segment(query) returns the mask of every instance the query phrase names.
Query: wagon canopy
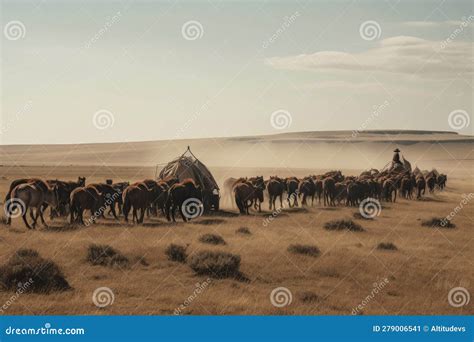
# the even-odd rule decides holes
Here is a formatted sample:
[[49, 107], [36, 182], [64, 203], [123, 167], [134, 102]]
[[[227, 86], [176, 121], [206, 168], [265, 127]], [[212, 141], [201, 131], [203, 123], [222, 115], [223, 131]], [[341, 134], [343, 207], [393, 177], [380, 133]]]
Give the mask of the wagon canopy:
[[[180, 182], [188, 178], [192, 178], [202, 189], [214, 192], [219, 190], [219, 187], [213, 176], [209, 170], [201, 161], [196, 158], [189, 149], [184, 154], [170, 162], [160, 171], [159, 178], [164, 179], [170, 177], [177, 177]], [[184, 155], [189, 152], [189, 156]]]

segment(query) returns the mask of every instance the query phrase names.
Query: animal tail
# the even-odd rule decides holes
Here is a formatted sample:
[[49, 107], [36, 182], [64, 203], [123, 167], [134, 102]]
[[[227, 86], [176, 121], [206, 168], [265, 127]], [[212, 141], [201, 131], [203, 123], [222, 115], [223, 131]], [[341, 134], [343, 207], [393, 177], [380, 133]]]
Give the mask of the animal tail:
[[123, 209], [122, 211], [126, 222], [127, 220], [128, 222], [128, 215], [130, 211], [131, 207], [131, 204], [130, 199], [127, 193], [123, 195]]
[[172, 195], [170, 194], [168, 194], [168, 195], [165, 202], [165, 209], [166, 217], [168, 221], [171, 221], [170, 212], [171, 207], [173, 203], [172, 199]]
[[238, 195], [236, 193], [235, 196], [235, 201], [239, 209], [240, 213], [245, 213], [245, 209], [243, 204]]

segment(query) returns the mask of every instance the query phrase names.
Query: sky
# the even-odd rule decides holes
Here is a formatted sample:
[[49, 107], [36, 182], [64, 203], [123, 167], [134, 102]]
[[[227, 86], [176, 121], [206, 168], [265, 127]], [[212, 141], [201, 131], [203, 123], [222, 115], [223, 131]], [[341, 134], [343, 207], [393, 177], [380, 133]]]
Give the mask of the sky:
[[304, 131], [381, 129], [414, 129], [452, 131], [473, 135], [474, 15], [472, 1], [367, 0], [351, 1], [233, 1], [53, 0], [2, 0], [1, 17], [1, 83], [0, 144], [46, 144], [132, 141], [254, 135]]

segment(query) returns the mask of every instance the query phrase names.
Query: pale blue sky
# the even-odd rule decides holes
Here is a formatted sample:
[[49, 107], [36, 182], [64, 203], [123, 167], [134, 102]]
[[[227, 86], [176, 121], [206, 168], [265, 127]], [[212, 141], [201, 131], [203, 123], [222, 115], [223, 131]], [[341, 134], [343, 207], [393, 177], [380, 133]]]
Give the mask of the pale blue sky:
[[[266, 134], [294, 131], [321, 130], [355, 130], [364, 125], [368, 129], [413, 129], [452, 130], [447, 121], [451, 111], [464, 110], [472, 120], [473, 102], [473, 39], [474, 13], [471, 1], [232, 1], [40, 1], [15, 0], [2, 2], [2, 94], [0, 142], [4, 144], [106, 142]], [[271, 114], [280, 109], [291, 113], [291, 126], [277, 131], [271, 124]], [[201, 38], [194, 40], [183, 39], [182, 25], [191, 20], [199, 22], [203, 29]], [[8, 40], [3, 28], [11, 21], [19, 21], [25, 26], [24, 37], [17, 40]], [[359, 31], [361, 24], [369, 20], [378, 22], [380, 30], [374, 40], [364, 40]], [[99, 130], [93, 122], [94, 113], [106, 109], [113, 117], [113, 125]], [[472, 123], [458, 132], [472, 135]], [[385, 102], [389, 103], [373, 118], [373, 111]]]

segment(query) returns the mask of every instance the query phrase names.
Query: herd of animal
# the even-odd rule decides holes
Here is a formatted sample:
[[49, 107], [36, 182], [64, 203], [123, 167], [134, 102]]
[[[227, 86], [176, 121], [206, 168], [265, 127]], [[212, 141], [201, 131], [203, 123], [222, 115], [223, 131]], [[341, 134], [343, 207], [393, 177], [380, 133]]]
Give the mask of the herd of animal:
[[[7, 215], [7, 224], [11, 223], [12, 216], [22, 216], [25, 225], [30, 229], [35, 229], [39, 217], [44, 226], [47, 226], [43, 215], [46, 209], [50, 207], [50, 218], [69, 217], [71, 223], [87, 224], [83, 215], [85, 210], [90, 210], [91, 215], [87, 222], [92, 224], [99, 218], [110, 215], [117, 219], [122, 215], [125, 222], [129, 222], [130, 212], [134, 223], [143, 223], [145, 215], [157, 217], [159, 210], [170, 221], [176, 221], [175, 212], [179, 211], [184, 222], [191, 218], [185, 214], [187, 201], [193, 199], [202, 205], [203, 191], [192, 179], [186, 179], [181, 182], [175, 177], [156, 180], [148, 179], [131, 184], [127, 182], [114, 183], [110, 178], [103, 183], [86, 184], [86, 177], [78, 177], [78, 181], [43, 180], [36, 178], [15, 179], [11, 184], [5, 200], [5, 211]], [[284, 193], [289, 206], [308, 205], [309, 200], [314, 204], [315, 199], [327, 206], [334, 206], [344, 204], [348, 206], [356, 206], [366, 198], [374, 198], [382, 201], [395, 202], [398, 194], [405, 199], [421, 198], [425, 193], [427, 187], [431, 193], [437, 188], [442, 189], [446, 186], [447, 176], [436, 172], [408, 171], [394, 174], [387, 171], [380, 172], [374, 169], [357, 176], [345, 176], [339, 171], [331, 171], [321, 175], [313, 175], [299, 179], [295, 177], [282, 178], [273, 176], [266, 180], [261, 176], [249, 178], [229, 178], [224, 183], [225, 190], [238, 207], [241, 214], [249, 214], [249, 208], [253, 207], [260, 212], [265, 190], [268, 194], [269, 210], [275, 210], [278, 198], [282, 208]], [[11, 215], [14, 210], [21, 211], [19, 215]], [[32, 224], [28, 223], [28, 211]]]
[[[70, 216], [70, 223], [86, 224], [83, 215], [84, 211], [90, 210], [91, 214], [89, 222], [93, 222], [106, 214], [112, 215], [116, 220], [122, 214], [125, 222], [129, 222], [129, 214], [132, 213], [132, 221], [138, 223], [143, 223], [145, 214], [152, 215], [157, 215], [159, 209], [170, 220], [175, 221], [175, 213], [178, 208], [184, 221], [189, 220], [183, 212], [183, 202], [190, 198], [202, 200], [201, 190], [192, 179], [186, 179], [181, 182], [175, 177], [159, 180], [148, 179], [131, 184], [127, 182], [114, 183], [111, 179], [101, 183], [86, 184], [86, 177], [78, 177], [78, 181], [44, 180], [36, 178], [15, 179], [11, 184], [5, 200], [5, 211], [7, 215], [7, 224], [11, 224], [11, 219], [14, 212], [19, 212], [26, 226], [31, 229], [36, 227], [38, 218], [40, 218], [43, 225], [47, 227], [43, 214], [48, 207], [50, 207], [50, 218]], [[27, 212], [32, 220], [32, 224], [28, 223]]]
[[446, 186], [447, 176], [439, 173], [435, 170], [422, 172], [416, 169], [412, 172], [406, 171], [394, 173], [387, 170], [382, 172], [374, 169], [364, 172], [357, 176], [345, 176], [339, 171], [331, 171], [321, 175], [312, 175], [299, 179], [295, 177], [281, 178], [275, 175], [264, 181], [263, 176], [248, 178], [230, 178], [225, 181], [224, 186], [231, 200], [235, 202], [241, 214], [249, 214], [249, 209], [253, 206], [255, 210], [261, 211], [261, 204], [264, 198], [265, 189], [268, 194], [269, 210], [276, 209], [275, 204], [278, 198], [282, 208], [284, 193], [289, 207], [298, 206], [299, 199], [302, 205], [307, 205], [310, 199], [313, 206], [316, 198], [320, 205], [322, 199], [325, 206], [334, 206], [344, 204], [348, 206], [358, 206], [365, 198], [374, 198], [381, 201], [395, 202], [398, 194], [405, 199], [420, 198], [425, 194], [427, 187], [432, 194], [437, 186], [440, 190]]

